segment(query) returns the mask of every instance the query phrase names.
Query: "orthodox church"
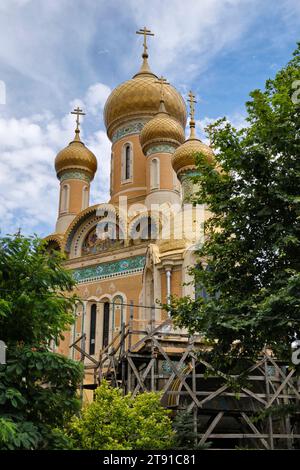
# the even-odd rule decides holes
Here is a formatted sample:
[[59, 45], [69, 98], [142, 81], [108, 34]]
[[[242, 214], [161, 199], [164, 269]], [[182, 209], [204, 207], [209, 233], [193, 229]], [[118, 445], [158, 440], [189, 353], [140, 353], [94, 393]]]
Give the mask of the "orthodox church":
[[186, 138], [187, 111], [185, 101], [179, 92], [163, 78], [152, 72], [148, 63], [147, 36], [154, 35], [144, 27], [138, 33], [144, 35], [144, 47], [140, 70], [131, 78], [115, 88], [108, 98], [104, 110], [104, 122], [111, 145], [110, 201], [89, 206], [90, 186], [98, 167], [97, 158], [85, 145], [80, 136], [79, 116], [85, 114], [78, 108], [74, 110], [77, 124], [74, 139], [56, 155], [55, 168], [60, 187], [59, 207], [55, 231], [46, 238], [49, 249], [61, 250], [66, 256], [65, 266], [72, 271], [77, 283], [76, 293], [82, 300], [76, 314], [77, 318], [73, 331], [67, 332], [64, 341], [56, 347], [58, 352], [74, 357], [69, 347], [83, 332], [86, 338], [85, 349], [92, 358], [109, 344], [120, 330], [123, 322], [128, 322], [131, 310], [135, 323], [148, 321], [152, 307], [157, 324], [165, 319], [168, 314], [158, 305], [167, 303], [172, 295], [181, 296], [195, 296], [194, 287], [189, 269], [195, 262], [195, 250], [203, 235], [203, 223], [208, 214], [204, 207], [193, 207], [189, 201], [194, 189], [191, 176], [195, 174], [195, 155], [200, 152], [211, 161], [214, 152], [195, 135], [194, 96], [190, 91], [190, 136]]

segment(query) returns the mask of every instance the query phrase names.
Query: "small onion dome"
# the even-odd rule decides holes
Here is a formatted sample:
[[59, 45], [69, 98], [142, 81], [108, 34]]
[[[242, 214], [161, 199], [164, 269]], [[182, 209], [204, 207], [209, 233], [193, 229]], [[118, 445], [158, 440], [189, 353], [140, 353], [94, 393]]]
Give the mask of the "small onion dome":
[[75, 137], [73, 141], [66, 147], [57, 154], [55, 161], [55, 168], [58, 176], [63, 171], [72, 169], [83, 170], [87, 172], [90, 176], [92, 180], [96, 172], [97, 168], [97, 160], [95, 156], [85, 145], [80, 139], [80, 133], [79, 129], [75, 129]]
[[[160, 99], [160, 87], [157, 81], [157, 76], [150, 70], [146, 57], [139, 72], [131, 79], [121, 84], [115, 88], [107, 99], [104, 110], [104, 120], [108, 136], [111, 139], [115, 131], [121, 124], [126, 123], [130, 120], [153, 117], [157, 112], [157, 104]], [[165, 106], [170, 115], [176, 119], [185, 127], [187, 118], [186, 105], [180, 93], [172, 85], [165, 85]]]
[[172, 166], [178, 177], [182, 172], [189, 170], [195, 169], [195, 156], [200, 153], [205, 155], [208, 161], [208, 162], [212, 162], [214, 158], [214, 154], [211, 148], [196, 137], [195, 132], [195, 122], [191, 120], [190, 125], [191, 131], [190, 136], [183, 144], [176, 149], [172, 157]]
[[165, 101], [161, 100], [160, 105], [159, 112], [145, 125], [140, 134], [140, 141], [144, 154], [149, 149], [151, 145], [163, 143], [174, 144], [175, 147], [177, 147], [185, 141], [184, 129], [178, 120], [172, 117], [167, 113], [165, 107], [164, 102]]

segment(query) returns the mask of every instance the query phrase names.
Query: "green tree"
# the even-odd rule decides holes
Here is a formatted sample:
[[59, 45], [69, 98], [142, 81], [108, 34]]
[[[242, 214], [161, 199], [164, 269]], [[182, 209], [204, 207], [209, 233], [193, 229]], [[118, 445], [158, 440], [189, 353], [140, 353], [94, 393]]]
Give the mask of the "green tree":
[[200, 445], [200, 433], [194, 429], [194, 420], [193, 413], [186, 410], [178, 411], [173, 421], [173, 428], [175, 432], [175, 444], [174, 448], [179, 450], [180, 449], [195, 449], [202, 450], [207, 449], [211, 446], [211, 442], [206, 442]]
[[7, 345], [7, 365], [0, 365], [0, 449], [25, 449], [66, 448], [70, 446], [70, 441], [62, 430], [65, 424], [80, 407], [76, 392], [82, 376], [82, 371], [79, 365], [63, 356], [50, 351], [49, 346], [51, 341], [57, 342], [62, 336], [62, 332], [69, 328], [72, 321], [71, 311], [75, 299], [64, 295], [75, 286], [71, 274], [62, 267], [62, 256], [58, 253], [47, 253], [44, 243], [35, 237], [27, 238], [19, 235], [0, 239], [0, 337]]
[[152, 393], [141, 393], [133, 399], [129, 394], [124, 396], [119, 388], [111, 388], [105, 379], [95, 393], [95, 400], [84, 408], [80, 417], [75, 417], [70, 428], [70, 434], [79, 449], [96, 450], [167, 449], [172, 447], [174, 434], [168, 410], [164, 409], [160, 402], [160, 394]]
[[[235, 129], [224, 117], [208, 127], [211, 143], [215, 151], [215, 163], [209, 164], [201, 154], [197, 160], [199, 175], [193, 179], [199, 189], [194, 201], [206, 205], [212, 214], [205, 226], [206, 237], [203, 246], [197, 250], [200, 262], [194, 270], [196, 285], [204, 287], [208, 296], [194, 300], [187, 298], [174, 301], [170, 311], [178, 324], [203, 333], [211, 346], [211, 359], [217, 368], [221, 368], [233, 358], [246, 357], [256, 359], [265, 346], [270, 346], [277, 356], [290, 361], [291, 353], [290, 346], [296, 332], [299, 337], [300, 315], [300, 238], [300, 103], [300, 43], [290, 62], [271, 79], [266, 82], [265, 90], [254, 90], [246, 104], [247, 114], [247, 126], [240, 130]], [[210, 269], [204, 268], [207, 262]]]

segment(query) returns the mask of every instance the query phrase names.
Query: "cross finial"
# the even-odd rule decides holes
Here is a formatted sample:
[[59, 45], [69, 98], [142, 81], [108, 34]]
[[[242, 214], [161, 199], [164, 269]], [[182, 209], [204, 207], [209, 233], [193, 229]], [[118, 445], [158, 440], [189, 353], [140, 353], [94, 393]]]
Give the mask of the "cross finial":
[[162, 76], [154, 82], [160, 84], [160, 101], [164, 101], [164, 85], [168, 85], [170, 83]]
[[145, 25], [145, 27], [140, 29], [137, 32], [136, 30], [136, 34], [140, 34], [144, 36], [143, 47], [144, 48], [142, 57], [144, 58], [148, 58], [147, 48], [148, 50], [147, 41], [147, 36], [154, 36], [154, 32], [153, 34], [149, 29], [147, 29]]
[[76, 131], [74, 131], [78, 133], [81, 130], [79, 129], [80, 123], [79, 116], [82, 115], [82, 116], [86, 114], [87, 113], [84, 113], [79, 107], [75, 108], [74, 109], [71, 113], [72, 114], [73, 114], [77, 116], [76, 119]]
[[194, 95], [191, 90], [188, 95], [189, 96], [188, 100], [190, 104], [190, 111], [189, 116], [190, 114], [190, 120], [194, 122], [195, 118], [195, 103], [197, 103], [196, 98], [195, 100], [195, 95]]

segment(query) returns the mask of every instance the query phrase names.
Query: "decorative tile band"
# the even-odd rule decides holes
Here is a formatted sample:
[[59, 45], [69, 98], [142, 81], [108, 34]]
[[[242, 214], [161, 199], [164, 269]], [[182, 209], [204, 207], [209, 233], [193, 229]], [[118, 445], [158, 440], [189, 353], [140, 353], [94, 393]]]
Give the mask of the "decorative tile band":
[[85, 181], [89, 183], [91, 179], [88, 174], [83, 171], [67, 171], [63, 173], [62, 173], [59, 178], [61, 182], [66, 180], [69, 179], [74, 179], [81, 180]]
[[175, 149], [176, 148], [171, 145], [163, 144], [161, 145], [153, 146], [148, 149], [146, 153], [146, 156], [157, 153], [174, 153]]
[[181, 171], [183, 172], [179, 174], [180, 181], [183, 181], [187, 179], [191, 179], [192, 177], [199, 176], [199, 171], [195, 170], [188, 170], [184, 171]]
[[107, 278], [118, 277], [124, 275], [135, 274], [143, 271], [144, 266], [145, 262], [145, 256], [141, 255], [116, 261], [108, 262], [84, 268], [80, 268], [73, 270], [73, 277], [77, 283], [82, 283], [94, 281]]
[[134, 122], [132, 122], [125, 127], [122, 127], [116, 130], [112, 137], [112, 143], [114, 143], [118, 140], [128, 135], [140, 133], [144, 126], [146, 122], [138, 121]]

